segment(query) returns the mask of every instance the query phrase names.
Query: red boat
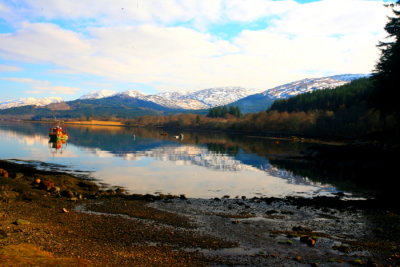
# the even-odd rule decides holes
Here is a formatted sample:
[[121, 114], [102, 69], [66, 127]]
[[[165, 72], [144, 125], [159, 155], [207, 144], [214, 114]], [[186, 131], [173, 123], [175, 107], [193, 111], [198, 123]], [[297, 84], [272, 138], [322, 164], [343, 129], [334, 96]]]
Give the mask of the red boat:
[[61, 126], [58, 126], [50, 128], [49, 132], [49, 136], [51, 140], [66, 140], [68, 139], [68, 135], [65, 129], [64, 130]]

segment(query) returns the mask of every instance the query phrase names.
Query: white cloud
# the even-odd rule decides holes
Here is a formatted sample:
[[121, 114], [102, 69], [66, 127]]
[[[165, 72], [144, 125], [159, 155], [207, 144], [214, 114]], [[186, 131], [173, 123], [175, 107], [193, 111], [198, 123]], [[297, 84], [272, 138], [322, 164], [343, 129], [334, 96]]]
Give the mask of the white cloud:
[[[106, 0], [87, 0], [83, 1], [59, 0], [22, 0], [18, 6], [14, 8], [20, 20], [42, 18], [50, 20], [57, 19], [78, 20], [82, 19], [89, 20], [96, 25], [116, 25], [144, 23], [174, 23], [179, 22], [192, 21], [196, 24], [201, 24], [207, 22], [220, 20], [223, 4], [223, 0], [204, 0], [200, 1], [194, 0], [116, 0], [112, 1]], [[4, 5], [4, 9], [10, 9]]]
[[0, 72], [11, 72], [24, 70], [21, 68], [16, 66], [12, 66], [8, 65], [0, 64]]
[[324, 0], [301, 5], [298, 5], [285, 14], [284, 18], [275, 19], [275, 24], [272, 30], [280, 33], [284, 33], [292, 35], [309, 35], [313, 36], [318, 35], [326, 36], [335, 35], [341, 35], [363, 33], [371, 33], [382, 32], [383, 26], [387, 20], [386, 16], [390, 11], [384, 7], [383, 2], [379, 1], [351, 0]]
[[5, 78], [0, 78], [0, 79], [9, 81], [14, 82], [30, 84], [32, 86], [33, 90], [29, 90], [25, 92], [27, 93], [34, 94], [55, 94], [60, 95], [58, 94], [70, 95], [75, 94], [78, 90], [79, 92], [80, 88], [64, 86], [52, 85], [51, 81], [47, 81], [37, 80], [29, 78], [21, 78], [7, 77]]
[[247, 1], [239, 0], [230, 0], [225, 2], [225, 8], [224, 12], [229, 20], [236, 21], [249, 22], [268, 16], [272, 16], [281, 15], [298, 6], [299, 4], [292, 0], [275, 1], [267, 0], [245, 0]]
[[[65, 29], [50, 23], [22, 23], [18, 31], [10, 34], [0, 34], [0, 56], [9, 59], [38, 63], [51, 63], [56, 65], [58, 69], [66, 70], [70, 73], [82, 73], [93, 74], [117, 80], [154, 85], [161, 90], [198, 89], [209, 87], [234, 85], [267, 89], [281, 83], [303, 78], [311, 73], [330, 74], [353, 72], [371, 72], [379, 54], [376, 45], [384, 36], [383, 29], [388, 12], [383, 6], [381, 1], [351, 0], [326, 0], [305, 4], [299, 4], [291, 0], [278, 1], [246, 0], [222, 0], [214, 1], [178, 0], [158, 1], [154, 0], [116, 1], [109, 5], [110, 1], [103, 0], [71, 1], [26, 1], [42, 16], [49, 18], [90, 18], [95, 17], [97, 21], [113, 21], [112, 26], [95, 26], [81, 30], [84, 34]], [[222, 40], [205, 32], [207, 24], [219, 22], [223, 20], [250, 21], [262, 18], [268, 15], [276, 16], [270, 27], [263, 30], [253, 31], [243, 31], [230, 41]], [[184, 22], [189, 20], [199, 27], [201, 31], [181, 26], [162, 27], [162, 23]], [[79, 88], [58, 88], [59, 91], [73, 92]], [[131, 25], [117, 25], [121, 22], [126, 23], [132, 21]], [[39, 88], [55, 88], [51, 84]], [[146, 24], [137, 25], [138, 21]]]

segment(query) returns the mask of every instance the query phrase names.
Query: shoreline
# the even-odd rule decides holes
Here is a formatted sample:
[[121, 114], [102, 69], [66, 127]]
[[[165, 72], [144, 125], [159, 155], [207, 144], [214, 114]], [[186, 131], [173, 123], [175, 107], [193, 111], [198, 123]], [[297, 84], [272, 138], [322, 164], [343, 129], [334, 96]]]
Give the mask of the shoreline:
[[[261, 132], [238, 130], [227, 130], [211, 128], [186, 128], [162, 126], [130, 125], [126, 123], [117, 121], [90, 120], [92, 121], [62, 121], [62, 124], [82, 126], [94, 126], [134, 128], [136, 127], [143, 128], [157, 129], [159, 128], [167, 130], [194, 132], [200, 132], [204, 133], [211, 132], [245, 136], [251, 138], [256, 138], [276, 140], [281, 140], [297, 142], [304, 142], [318, 144], [335, 145], [350, 145], [355, 144], [359, 145], [366, 144], [366, 145], [377, 142], [382, 142], [378, 140], [366, 140], [362, 141], [358, 138], [344, 139], [328, 138], [308, 136], [305, 136], [294, 133], [284, 132]], [[47, 121], [43, 120], [39, 121], [25, 120], [16, 121], [10, 120], [4, 120], [11, 122], [54, 124], [54, 121]]]
[[[0, 161], [0, 168], [7, 171], [9, 177], [0, 176], [0, 261], [30, 260], [33, 264], [38, 255], [51, 255], [40, 259], [49, 262], [59, 259], [70, 261], [70, 266], [133, 266], [177, 266], [276, 265], [289, 264], [293, 266], [349, 266], [359, 263], [370, 266], [399, 264], [400, 246], [400, 219], [399, 210], [382, 207], [378, 201], [343, 201], [340, 196], [310, 199], [298, 198], [240, 198], [188, 199], [184, 196], [127, 195], [122, 189], [102, 190], [94, 183], [63, 173], [43, 171], [19, 164]], [[29, 258], [17, 253], [22, 250], [36, 256]], [[42, 179], [37, 184], [34, 179]]]

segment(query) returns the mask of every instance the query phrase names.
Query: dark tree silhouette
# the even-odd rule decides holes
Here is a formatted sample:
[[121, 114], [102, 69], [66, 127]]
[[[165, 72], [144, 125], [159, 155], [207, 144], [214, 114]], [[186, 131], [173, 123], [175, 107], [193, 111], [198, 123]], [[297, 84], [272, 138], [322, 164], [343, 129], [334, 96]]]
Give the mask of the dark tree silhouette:
[[394, 16], [389, 17], [389, 20], [385, 27], [385, 30], [388, 34], [389, 41], [384, 42], [380, 42], [378, 46], [381, 50], [381, 56], [379, 62], [377, 63], [373, 77], [375, 90], [371, 100], [373, 107], [381, 111], [382, 116], [385, 117], [394, 113], [397, 119], [397, 123], [399, 122], [400, 110], [400, 106], [398, 98], [393, 96], [397, 95], [400, 88], [400, 45], [399, 41], [400, 33], [400, 1], [396, 1], [395, 3], [388, 5], [393, 11]]

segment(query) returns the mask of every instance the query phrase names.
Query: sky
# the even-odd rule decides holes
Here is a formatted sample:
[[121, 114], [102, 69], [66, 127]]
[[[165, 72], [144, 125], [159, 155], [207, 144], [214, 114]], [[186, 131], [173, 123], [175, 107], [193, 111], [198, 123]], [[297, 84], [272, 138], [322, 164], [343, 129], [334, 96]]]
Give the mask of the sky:
[[191, 91], [215, 87], [238, 86], [249, 88], [257, 92], [300, 79], [350, 73], [372, 73], [380, 54], [376, 45], [387, 37], [384, 28], [391, 11], [384, 6], [385, 0], [73, 0], [0, 0], [0, 101], [29, 97], [61, 97], [66, 100], [72, 100], [90, 92], [101, 90], [121, 91], [136, 90], [149, 94], [170, 91]]

